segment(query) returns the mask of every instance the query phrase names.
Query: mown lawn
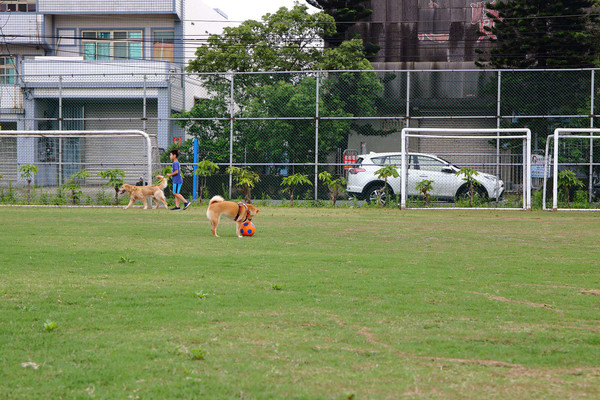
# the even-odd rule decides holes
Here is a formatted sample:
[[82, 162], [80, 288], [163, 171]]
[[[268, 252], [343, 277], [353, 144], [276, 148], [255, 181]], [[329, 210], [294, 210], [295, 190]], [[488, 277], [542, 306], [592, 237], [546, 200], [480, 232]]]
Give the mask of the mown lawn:
[[0, 398], [17, 399], [128, 399], [204, 398], [209, 399], [387, 399], [410, 398], [480, 399], [535, 398], [600, 398], [600, 214], [591, 213], [458, 210], [401, 211], [392, 209], [263, 207], [255, 220], [257, 234], [252, 238], [236, 239], [232, 222], [223, 221], [219, 229], [222, 238], [212, 238], [203, 206], [194, 206], [185, 212], [108, 208], [0, 208]]

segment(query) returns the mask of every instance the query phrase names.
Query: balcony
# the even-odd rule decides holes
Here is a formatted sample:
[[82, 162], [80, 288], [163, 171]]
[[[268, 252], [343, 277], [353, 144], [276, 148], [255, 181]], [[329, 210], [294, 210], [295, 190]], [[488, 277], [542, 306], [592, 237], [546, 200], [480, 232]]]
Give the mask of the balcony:
[[50, 24], [45, 24], [45, 20], [44, 16], [36, 13], [14, 12], [4, 12], [0, 14], [0, 25], [2, 28], [2, 35], [3, 43], [17, 45], [22, 44], [47, 46], [45, 37], [51, 37]]
[[151, 1], [145, 0], [131, 0], [126, 2], [119, 0], [89, 0], [77, 2], [70, 0], [39, 0], [38, 5], [38, 12], [45, 14], [61, 15], [74, 14], [80, 15], [91, 14], [172, 14], [177, 16], [181, 21], [183, 17], [183, 0], [155, 0]]
[[171, 63], [164, 61], [132, 60], [89, 61], [79, 57], [37, 57], [32, 60], [24, 60], [22, 64], [22, 78], [25, 85], [31, 88], [56, 88], [60, 86], [64, 88], [122, 87], [165, 87], [177, 80], [181, 79], [181, 68]]

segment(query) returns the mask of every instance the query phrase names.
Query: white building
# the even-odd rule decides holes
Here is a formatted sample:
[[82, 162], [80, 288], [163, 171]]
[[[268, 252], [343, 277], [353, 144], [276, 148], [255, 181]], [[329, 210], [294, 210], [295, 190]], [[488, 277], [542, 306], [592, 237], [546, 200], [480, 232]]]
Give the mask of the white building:
[[[6, 130], [77, 130], [140, 129], [157, 136], [159, 147], [164, 148], [185, 135], [181, 128], [168, 120], [171, 115], [191, 106], [196, 89], [188, 90], [183, 72], [188, 60], [194, 57], [195, 50], [210, 33], [220, 33], [227, 20], [224, 16], [198, 0], [134, 0], [127, 2], [111, 0], [7, 0], [0, 3], [0, 128]], [[88, 151], [104, 151], [100, 149], [88, 149], [74, 142], [57, 144], [39, 139], [0, 139], [0, 173], [10, 179], [14, 172], [2, 168], [13, 160], [20, 165], [26, 163], [43, 163], [60, 151], [70, 161], [84, 160]], [[52, 185], [54, 177], [41, 184]], [[47, 177], [57, 174], [40, 174]]]

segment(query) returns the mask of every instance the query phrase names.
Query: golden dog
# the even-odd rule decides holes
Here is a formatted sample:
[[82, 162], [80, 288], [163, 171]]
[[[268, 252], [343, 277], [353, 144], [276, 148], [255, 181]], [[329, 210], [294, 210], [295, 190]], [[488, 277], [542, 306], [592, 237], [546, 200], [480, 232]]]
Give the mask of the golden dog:
[[127, 184], [125, 184], [120, 187], [120, 194], [127, 192], [130, 197], [130, 202], [124, 209], [130, 208], [135, 201], [140, 200], [144, 203], [144, 209], [148, 209], [147, 197], [155, 198], [156, 206], [152, 208], [158, 208], [159, 204], [163, 203], [166, 209], [168, 207], [163, 190], [167, 187], [167, 179], [160, 175], [156, 176], [161, 180], [157, 185], [138, 186]]
[[215, 237], [219, 237], [216, 232], [216, 230], [222, 215], [230, 218], [237, 223], [237, 236], [241, 238], [240, 230], [243, 222], [247, 221], [251, 221], [254, 216], [259, 212], [259, 209], [250, 204], [242, 203], [238, 203], [230, 201], [225, 201], [223, 197], [217, 195], [211, 198], [207, 211], [207, 217], [211, 223], [211, 231]]

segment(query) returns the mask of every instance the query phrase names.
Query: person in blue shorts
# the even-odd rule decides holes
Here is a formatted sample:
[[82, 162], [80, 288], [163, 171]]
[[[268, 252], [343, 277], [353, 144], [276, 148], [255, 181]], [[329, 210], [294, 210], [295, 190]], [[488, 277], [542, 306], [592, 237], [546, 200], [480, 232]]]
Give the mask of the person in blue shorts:
[[190, 202], [187, 201], [180, 193], [181, 188], [183, 181], [180, 166], [178, 159], [179, 155], [179, 149], [174, 149], [170, 151], [170, 158], [172, 162], [172, 172], [166, 175], [172, 178], [172, 191], [174, 195], [175, 199], [175, 207], [170, 209], [175, 211], [180, 210], [180, 200], [184, 203], [183, 209], [186, 210], [190, 206]]

